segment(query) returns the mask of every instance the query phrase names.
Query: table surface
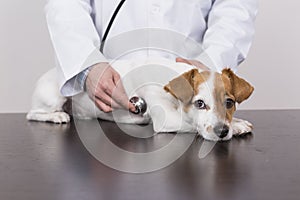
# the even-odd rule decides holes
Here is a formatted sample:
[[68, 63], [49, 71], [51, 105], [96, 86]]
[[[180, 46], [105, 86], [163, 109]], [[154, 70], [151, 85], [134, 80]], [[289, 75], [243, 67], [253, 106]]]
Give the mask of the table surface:
[[[84, 146], [77, 127], [74, 121], [69, 125], [56, 125], [48, 123], [30, 122], [25, 121], [25, 114], [0, 114], [0, 200], [26, 199], [37, 200], [57, 199], [62, 200], [66, 199], [113, 200], [148, 200], [158, 199], [171, 200], [208, 199], [214, 200], [255, 199], [283, 199], [288, 200], [300, 198], [300, 136], [299, 132], [300, 120], [300, 110], [283, 110], [281, 111], [240, 111], [235, 115], [253, 122], [255, 128], [252, 134], [226, 142], [217, 143], [208, 155], [204, 159], [199, 159], [198, 155], [200, 147], [204, 143], [203, 139], [192, 134], [178, 134], [183, 140], [193, 137], [193, 143], [181, 157], [169, 166], [153, 172], [137, 174], [122, 172], [111, 168], [98, 161]], [[115, 123], [101, 121], [100, 123], [111, 142], [128, 151], [137, 152], [145, 152], [152, 148], [160, 149], [174, 138], [176, 134], [163, 133], [143, 139], [129, 136], [122, 132]], [[152, 132], [151, 126], [139, 127], [138, 131]], [[102, 147], [106, 145], [104, 141], [97, 141], [98, 145]], [[90, 121], [83, 122], [89, 127]], [[127, 162], [125, 157], [122, 162]]]

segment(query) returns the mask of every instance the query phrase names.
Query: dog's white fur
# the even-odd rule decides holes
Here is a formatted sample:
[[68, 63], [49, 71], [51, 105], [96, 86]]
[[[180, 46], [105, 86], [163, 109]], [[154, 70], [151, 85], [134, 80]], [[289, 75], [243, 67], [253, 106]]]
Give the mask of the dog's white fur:
[[[115, 70], [123, 77], [129, 74], [136, 69], [142, 66], [150, 67], [155, 66], [164, 67], [175, 72], [174, 76], [168, 79], [164, 80], [164, 74], [161, 74], [162, 79], [160, 85], [154, 84], [146, 84], [141, 87], [133, 80], [131, 83], [124, 83], [124, 86], [127, 91], [130, 84], [139, 89], [130, 92], [129, 96], [135, 95], [145, 99], [148, 106], [147, 112], [143, 116], [133, 114], [125, 110], [117, 110], [110, 113], [105, 113], [99, 110], [85, 92], [72, 97], [72, 115], [77, 118], [86, 119], [98, 118], [123, 123], [129, 123], [144, 124], [153, 121], [153, 127], [155, 132], [197, 132], [206, 139], [215, 141], [222, 140], [227, 140], [231, 139], [232, 135], [239, 135], [252, 131], [252, 126], [249, 122], [239, 119], [234, 119], [230, 122], [220, 118], [215, 111], [214, 107], [215, 103], [215, 98], [211, 95], [214, 88], [214, 73], [212, 73], [208, 80], [204, 83], [199, 85], [198, 92], [191, 100], [203, 99], [211, 108], [210, 110], [199, 110], [192, 107], [186, 111], [183, 103], [167, 92], [163, 88], [170, 80], [194, 68], [192, 66], [182, 63], [177, 63], [173, 61], [161, 59], [157, 60], [153, 60], [135, 61], [118, 61], [111, 63]], [[59, 123], [68, 123], [71, 117], [63, 110], [63, 106], [66, 102], [67, 98], [62, 96], [59, 91], [56, 70], [52, 69], [43, 75], [38, 81], [32, 99], [32, 107], [30, 111], [27, 115], [27, 120], [44, 121]], [[227, 137], [220, 138], [208, 127], [212, 127], [221, 121], [230, 127]]]

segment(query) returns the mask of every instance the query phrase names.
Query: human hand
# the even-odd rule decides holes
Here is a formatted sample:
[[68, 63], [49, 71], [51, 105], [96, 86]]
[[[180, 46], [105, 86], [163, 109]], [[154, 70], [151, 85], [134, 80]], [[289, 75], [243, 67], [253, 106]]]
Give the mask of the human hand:
[[190, 60], [179, 57], [177, 57], [176, 60], [176, 62], [180, 62], [195, 66], [196, 67], [203, 70], [210, 70], [209, 68], [200, 62], [196, 60]]
[[86, 89], [89, 96], [94, 102], [97, 107], [104, 112], [111, 112], [114, 108], [119, 109], [125, 109], [129, 110], [133, 112], [135, 111], [135, 106], [129, 102], [127, 95], [123, 86], [120, 79], [120, 75], [107, 63], [100, 63], [93, 66], [88, 74], [85, 85], [86, 85]]

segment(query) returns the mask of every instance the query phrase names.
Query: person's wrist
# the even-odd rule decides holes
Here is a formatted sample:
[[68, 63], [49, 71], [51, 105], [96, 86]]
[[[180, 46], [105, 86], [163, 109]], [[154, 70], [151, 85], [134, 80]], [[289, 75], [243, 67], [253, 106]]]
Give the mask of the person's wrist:
[[86, 90], [85, 85], [87, 77], [90, 71], [90, 68], [88, 68], [84, 70], [77, 75], [77, 81], [79, 85], [82, 90], [83, 91], [85, 91]]
[[[88, 87], [87, 89], [87, 80], [90, 74], [91, 74], [91, 77], [96, 75], [97, 77], [97, 74], [99, 75], [101, 74], [99, 74], [98, 73], [99, 73], [99, 68], [104, 68], [109, 66], [109, 63], [107, 62], [102, 62], [98, 63], [90, 67], [85, 71], [84, 72], [85, 75], [84, 76], [82, 80], [84, 81], [83, 83], [83, 87], [84, 91], [87, 91]], [[91, 79], [93, 79], [92, 77]]]
[[86, 81], [89, 73], [91, 69], [89, 68], [87, 68], [84, 73], [83, 86], [83, 90], [86, 91]]

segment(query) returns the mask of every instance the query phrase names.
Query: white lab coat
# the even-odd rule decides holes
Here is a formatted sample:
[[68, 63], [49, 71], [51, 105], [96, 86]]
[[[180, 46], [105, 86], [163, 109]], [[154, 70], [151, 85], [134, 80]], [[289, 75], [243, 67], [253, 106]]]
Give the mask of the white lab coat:
[[115, 20], [105, 45], [104, 52], [105, 56], [99, 52], [100, 42], [111, 16], [120, 0], [49, 0], [45, 8], [48, 27], [55, 52], [59, 74], [61, 93], [66, 96], [74, 95], [80, 92], [81, 88], [74, 86], [75, 76], [86, 68], [100, 62], [106, 62], [112, 59], [141, 59], [147, 57], [166, 57], [171, 59], [180, 56], [198, 60], [206, 65], [219, 71], [227, 66], [234, 69], [244, 60], [250, 48], [254, 33], [254, 21], [258, 8], [258, 0], [127, 0], [124, 4]]

